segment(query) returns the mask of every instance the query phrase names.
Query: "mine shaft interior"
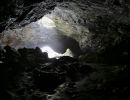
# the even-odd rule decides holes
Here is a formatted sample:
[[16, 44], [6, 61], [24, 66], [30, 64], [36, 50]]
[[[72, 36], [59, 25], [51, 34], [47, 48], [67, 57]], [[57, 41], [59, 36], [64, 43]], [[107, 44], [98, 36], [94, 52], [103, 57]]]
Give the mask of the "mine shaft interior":
[[5, 0], [0, 2], [0, 100], [129, 100], [128, 87], [128, 80], [130, 52], [130, 0]]

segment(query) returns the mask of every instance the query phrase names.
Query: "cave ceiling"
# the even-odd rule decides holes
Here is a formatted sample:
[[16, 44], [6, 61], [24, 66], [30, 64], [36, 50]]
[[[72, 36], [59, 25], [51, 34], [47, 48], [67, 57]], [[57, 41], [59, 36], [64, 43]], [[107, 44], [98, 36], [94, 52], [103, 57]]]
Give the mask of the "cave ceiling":
[[[84, 17], [84, 18], [81, 19], [85, 21], [90, 21], [88, 20], [85, 19], [89, 19], [89, 15], [91, 17], [95, 17], [94, 15], [92, 16], [88, 14], [91, 10], [91, 13], [94, 13], [94, 11], [97, 11], [98, 15], [97, 16], [102, 14], [103, 15], [111, 13], [111, 14], [115, 12], [118, 14], [123, 12], [123, 8], [129, 5], [129, 1], [127, 0], [90, 0], [6, 0], [4, 1], [0, 1], [0, 15], [1, 13], [0, 20], [0, 30], [2, 31], [9, 28], [14, 28], [28, 24], [37, 20], [44, 16], [46, 14], [53, 10], [57, 6], [63, 7], [67, 9], [75, 11], [73, 12], [78, 14], [77, 15]], [[91, 20], [94, 20], [94, 18], [91, 18]]]
[[89, 47], [93, 49], [101, 50], [108, 46], [117, 44], [118, 43], [122, 40], [122, 36], [129, 36], [130, 16], [130, 1], [128, 0], [6, 0], [4, 1], [0, 1], [0, 15], [1, 13], [0, 20], [0, 31], [1, 33], [6, 30], [11, 29], [15, 29], [21, 27], [23, 27], [33, 22], [35, 22], [44, 16], [48, 14], [50, 14], [50, 18], [54, 21], [56, 26], [55, 29], [56, 31], [60, 32], [65, 35], [71, 37], [77, 41], [78, 41], [81, 48], [83, 49]]

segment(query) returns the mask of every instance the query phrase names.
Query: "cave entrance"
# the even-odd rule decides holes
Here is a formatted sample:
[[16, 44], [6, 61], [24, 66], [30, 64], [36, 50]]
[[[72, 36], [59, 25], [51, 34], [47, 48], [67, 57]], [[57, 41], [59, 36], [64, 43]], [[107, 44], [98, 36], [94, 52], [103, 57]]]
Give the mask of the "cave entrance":
[[[3, 36], [0, 41], [3, 45], [8, 45], [17, 49], [18, 48], [24, 48], [22, 47], [31, 48], [40, 47], [43, 52], [47, 51], [49, 58], [51, 58], [63, 56], [71, 56], [71, 57], [79, 55], [78, 52], [79, 54], [80, 49], [79, 45], [77, 41], [71, 37], [66, 34], [70, 32], [65, 31], [61, 31], [59, 27], [57, 27], [57, 24], [60, 25], [58, 24], [60, 23], [56, 23], [56, 16], [57, 18], [59, 17], [56, 12], [58, 11], [57, 8], [55, 13], [55, 9], [51, 14], [47, 14], [37, 21], [35, 22], [29, 23], [31, 24], [24, 26], [26, 27], [22, 27], [18, 29], [16, 29], [10, 30], [10, 29], [3, 32]], [[67, 28], [65, 28], [65, 30], [70, 30]], [[61, 26], [64, 26], [64, 22], [63, 25]]]
[[65, 53], [62, 54], [55, 51], [50, 47], [49, 46], [45, 46], [41, 48], [42, 52], [47, 52], [48, 53], [48, 57], [51, 58], [57, 58], [57, 59], [62, 56], [68, 56], [73, 57], [73, 54], [69, 48], [67, 49]]

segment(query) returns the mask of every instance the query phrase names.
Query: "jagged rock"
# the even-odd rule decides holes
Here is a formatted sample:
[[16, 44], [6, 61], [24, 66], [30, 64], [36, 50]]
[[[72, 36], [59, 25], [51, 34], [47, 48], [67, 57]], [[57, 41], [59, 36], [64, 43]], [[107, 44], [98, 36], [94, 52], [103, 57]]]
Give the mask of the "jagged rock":
[[[12, 45], [15, 41], [14, 47], [20, 43], [24, 46], [27, 40], [29, 42], [27, 46], [30, 47], [35, 46], [38, 44], [43, 46], [43, 42], [38, 42], [30, 43], [34, 39], [30, 38], [32, 34], [27, 34], [22, 30], [20, 35], [15, 34], [12, 35], [13, 31], [5, 31], [13, 28], [18, 28], [26, 25], [32, 22], [36, 21], [48, 13], [54, 16], [50, 18], [56, 23], [55, 31], [59, 32], [60, 35], [55, 36], [65, 36], [62, 38], [60, 38], [64, 43], [57, 42], [65, 49], [59, 48], [59, 50], [63, 53], [67, 47], [61, 44], [67, 44], [70, 48], [72, 52], [79, 53], [80, 49], [83, 51], [81, 59], [68, 57], [62, 57], [58, 59], [49, 59], [46, 53], [42, 53], [39, 48], [33, 49], [24, 48], [17, 51], [13, 50], [12, 48], [7, 46], [4, 50], [0, 50], [0, 99], [2, 100], [6, 99], [9, 100], [13, 97], [25, 99], [29, 98], [50, 100], [54, 99], [59, 100], [84, 100], [88, 99], [95, 100], [127, 100], [129, 95], [128, 92], [128, 80], [130, 52], [130, 27], [130, 0], [64, 0], [5, 0], [0, 2], [0, 33], [0, 47], [6, 44]], [[45, 92], [50, 92], [54, 91], [56, 92], [52, 94], [50, 99]], [[55, 43], [51, 39], [52, 46], [56, 47]], [[70, 39], [74, 41], [69, 41], [68, 38], [72, 38]], [[23, 37], [27, 35], [27, 38]], [[20, 40], [24, 38], [24, 41]], [[29, 73], [31, 75], [26, 75]]]
[[49, 72], [42, 70], [40, 70], [36, 69], [35, 71], [34, 69], [33, 75], [34, 79], [34, 83], [35, 83], [37, 88], [39, 88], [39, 89], [47, 92], [51, 92], [52, 91], [56, 88], [61, 84], [64, 82], [65, 82], [65, 74], [63, 73], [58, 72], [60, 73], [57, 72]]
[[77, 62], [78, 60], [74, 58], [67, 56], [62, 56], [64, 57], [60, 57], [59, 60], [60, 61], [64, 63], [67, 62]]
[[[50, 99], [54, 98], [59, 100], [64, 99], [62, 100], [71, 99], [79, 99], [85, 100], [90, 98], [93, 100], [95, 100], [95, 98], [102, 100], [105, 98], [117, 100], [120, 98], [121, 100], [126, 99], [127, 99], [128, 93], [128, 80], [129, 66], [127, 65], [114, 66], [110, 65], [94, 64], [91, 63], [89, 64], [81, 62], [75, 58], [67, 57], [61, 57], [61, 59], [57, 59], [49, 60], [46, 62], [42, 62], [44, 63], [38, 62], [28, 63], [28, 59], [24, 59], [28, 54], [35, 55], [34, 57], [35, 59], [36, 54], [41, 52], [38, 48], [34, 49], [33, 49], [23, 48], [25, 49], [20, 49], [18, 50], [20, 54], [18, 58], [18, 62], [13, 61], [13, 59], [17, 59], [15, 58], [9, 59], [9, 64], [8, 61], [0, 63], [0, 90], [1, 88], [0, 95], [0, 99], [6, 98], [8, 99], [13, 98], [17, 99], [22, 98], [22, 99], [29, 98], [45, 99]], [[6, 48], [6, 52], [10, 52], [17, 55], [17, 51], [13, 51], [12, 52], [13, 48], [7, 46]], [[8, 56], [7, 55], [6, 57], [4, 52], [3, 56], [5, 56], [7, 60], [8, 60]], [[43, 57], [45, 60], [44, 56], [37, 56], [37, 57], [41, 58]], [[24, 68], [21, 70], [22, 66], [27, 68]]]
[[[9, 1], [3, 1], [5, 2], [1, 3], [0, 10], [1, 14], [1, 24], [0, 22], [1, 31], [5, 30], [11, 27], [18, 28], [19, 26], [23, 26], [39, 19], [45, 15], [48, 12], [52, 11], [50, 15], [50, 16], [54, 16], [52, 18], [56, 25], [56, 31], [66, 36], [70, 37], [74, 39], [78, 42], [77, 46], [74, 46], [73, 43], [71, 44], [72, 41], [67, 42], [69, 40], [63, 38], [60, 40], [66, 43], [58, 44], [60, 45], [64, 44], [65, 45], [67, 44], [73, 53], [77, 54], [81, 51], [78, 49], [82, 48], [80, 49], [85, 53], [89, 52], [86, 50], [89, 50], [96, 53], [102, 54], [102, 52], [108, 52], [107, 50], [111, 49], [115, 46], [120, 45], [118, 44], [124, 45], [128, 42], [129, 45], [129, 41], [124, 42], [122, 41], [127, 40], [129, 40], [129, 31], [130, 22], [129, 18], [130, 2], [127, 0], [101, 0], [97, 1], [93, 0], [85, 0], [87, 1], [80, 0], [74, 1], [76, 0], [69, 1], [69, 3], [68, 4], [67, 0], [48, 1], [44, 1], [40, 0], [37, 2], [33, 0], [29, 0], [27, 3], [25, 0], [12, 0], [7, 3]], [[11, 44], [8, 42], [14, 42], [14, 37], [8, 36], [12, 38], [7, 39], [7, 44]], [[59, 49], [63, 53], [66, 47], [61, 46]], [[126, 52], [127, 50], [129, 51], [127, 47], [123, 47], [124, 49], [121, 53]], [[52, 43], [55, 41], [51, 41], [52, 47], [55, 46], [54, 48], [58, 48], [57, 46]], [[112, 60], [108, 57], [104, 57], [102, 58], [108, 60]], [[18, 38], [16, 45], [18, 44], [21, 38]], [[115, 55], [114, 54], [116, 60], [120, 57], [116, 55]], [[9, 32], [1, 34], [0, 37], [3, 37], [3, 35], [8, 33]], [[7, 7], [11, 9], [9, 10], [3, 10]], [[34, 46], [36, 44], [31, 43], [27, 46], [33, 45]], [[31, 42], [30, 38], [26, 40], [26, 41], [30, 40]], [[78, 47], [78, 43], [79, 43], [80, 48]], [[115, 47], [113, 51], [116, 51]], [[64, 48], [64, 50], [62, 49], [61, 48]], [[22, 37], [21, 34], [20, 37]], [[3, 43], [5, 43], [4, 40]], [[76, 44], [75, 41], [74, 44]], [[75, 48], [77, 49], [72, 49]], [[111, 56], [113, 55], [112, 53]]]
[[4, 47], [5, 51], [5, 60], [3, 60], [7, 63], [17, 63], [19, 59], [19, 55], [20, 56], [18, 52], [14, 49], [9, 46], [6, 46]]

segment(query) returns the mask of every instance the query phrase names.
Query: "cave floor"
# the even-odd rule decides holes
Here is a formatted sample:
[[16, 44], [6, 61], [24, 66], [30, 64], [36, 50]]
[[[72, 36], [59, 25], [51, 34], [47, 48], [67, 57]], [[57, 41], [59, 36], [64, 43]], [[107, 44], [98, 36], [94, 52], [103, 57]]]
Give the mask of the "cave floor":
[[59, 59], [53, 58], [51, 59], [47, 58], [47, 54], [41, 52], [36, 49], [30, 49], [24, 48], [17, 51], [10, 50], [8, 51], [6, 47], [7, 52], [3, 53], [0, 54], [2, 54], [0, 60], [0, 81], [1, 79], [0, 86], [0, 100], [120, 100], [128, 100], [128, 65], [114, 65], [106, 64], [90, 63], [84, 62], [79, 59], [66, 56], [60, 57]]

